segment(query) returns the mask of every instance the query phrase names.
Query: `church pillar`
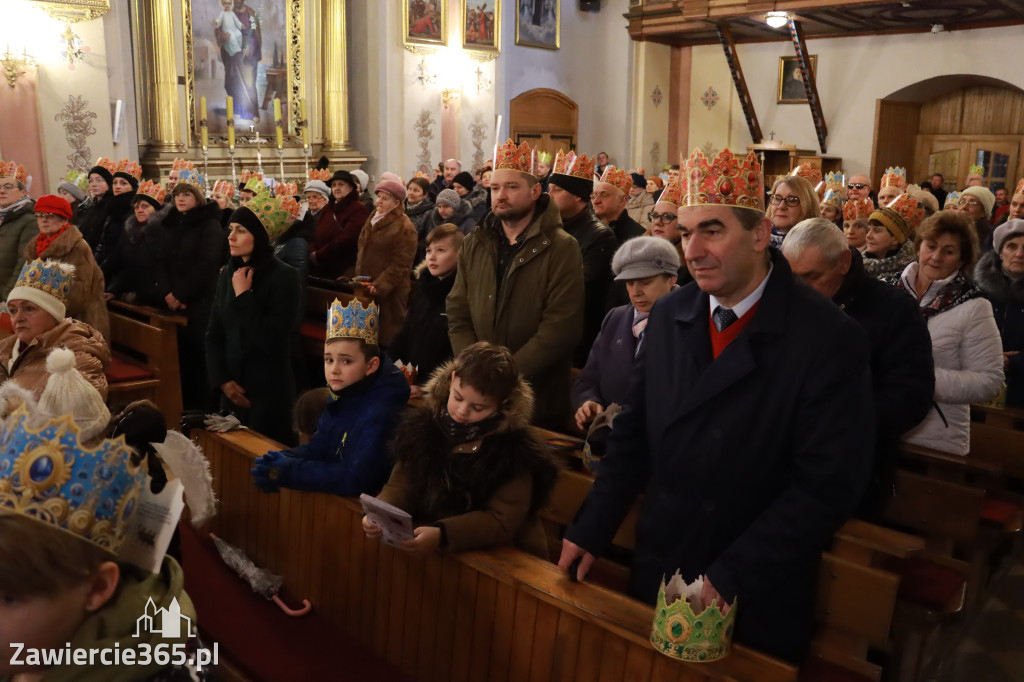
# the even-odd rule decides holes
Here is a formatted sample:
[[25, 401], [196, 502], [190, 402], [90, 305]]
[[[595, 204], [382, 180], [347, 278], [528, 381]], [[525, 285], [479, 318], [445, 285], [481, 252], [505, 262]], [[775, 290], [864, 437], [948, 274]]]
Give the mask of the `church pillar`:
[[144, 77], [148, 118], [148, 128], [145, 147], [151, 152], [184, 152], [184, 146], [179, 125], [178, 86], [178, 71], [175, 58], [176, 52], [174, 36], [174, 9], [177, 4], [171, 0], [147, 0], [136, 4], [139, 14], [139, 26], [141, 35], [140, 48], [142, 59], [142, 73]]
[[336, 46], [340, 44], [344, 49], [329, 49], [324, 52], [324, 117], [323, 124], [324, 140], [323, 151], [328, 152], [348, 151], [352, 149], [349, 138], [348, 97], [346, 18], [346, 0], [323, 0], [323, 44]]

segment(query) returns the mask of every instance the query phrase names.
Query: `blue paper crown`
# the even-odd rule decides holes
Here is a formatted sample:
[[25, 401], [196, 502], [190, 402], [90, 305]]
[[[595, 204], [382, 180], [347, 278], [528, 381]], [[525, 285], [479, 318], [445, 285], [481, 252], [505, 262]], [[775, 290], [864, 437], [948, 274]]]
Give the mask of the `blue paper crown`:
[[947, 195], [944, 204], [944, 208], [951, 205], [956, 206], [959, 200], [960, 196], [960, 192], [956, 191], [950, 191]]
[[379, 310], [377, 305], [371, 302], [366, 308], [359, 299], [353, 298], [347, 306], [343, 306], [339, 300], [335, 299], [330, 308], [328, 315], [326, 340], [339, 339], [361, 339], [370, 344], [376, 345], [378, 341], [378, 328]]
[[24, 265], [14, 288], [25, 287], [39, 290], [53, 297], [62, 303], [66, 304], [69, 297], [75, 269], [60, 261], [36, 259]]
[[92, 449], [80, 443], [80, 431], [70, 415], [49, 420], [37, 427], [32, 425], [33, 418], [23, 406], [13, 413], [0, 427], [0, 513], [13, 511], [73, 534], [113, 553], [118, 550], [147, 478], [145, 468], [131, 463], [132, 451], [122, 438], [104, 440]]
[[184, 184], [196, 186], [201, 190], [205, 190], [206, 182], [205, 176], [201, 174], [196, 170], [183, 170], [178, 173], [177, 184]]

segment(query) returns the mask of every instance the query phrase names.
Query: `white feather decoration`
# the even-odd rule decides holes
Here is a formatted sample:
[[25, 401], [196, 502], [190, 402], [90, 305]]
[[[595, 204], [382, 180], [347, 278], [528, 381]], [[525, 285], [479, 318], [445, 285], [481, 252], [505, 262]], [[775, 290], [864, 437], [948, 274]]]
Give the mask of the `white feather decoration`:
[[192, 526], [199, 527], [215, 515], [217, 502], [212, 485], [212, 479], [208, 461], [198, 446], [180, 432], [169, 430], [164, 443], [151, 443], [162, 461], [181, 482], [184, 488], [186, 501], [190, 509]]

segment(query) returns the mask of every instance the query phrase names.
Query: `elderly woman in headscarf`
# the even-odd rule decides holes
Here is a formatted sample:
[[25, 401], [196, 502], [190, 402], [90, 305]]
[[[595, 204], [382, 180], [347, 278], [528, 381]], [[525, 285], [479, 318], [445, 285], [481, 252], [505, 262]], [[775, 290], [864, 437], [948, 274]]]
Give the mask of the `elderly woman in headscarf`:
[[11, 379], [38, 399], [45, 387], [50, 371], [47, 366], [47, 358], [53, 349], [63, 347], [74, 352], [76, 366], [82, 374], [105, 398], [107, 393], [105, 370], [110, 360], [110, 352], [107, 343], [99, 332], [87, 324], [66, 316], [66, 308], [73, 285], [74, 266], [56, 261], [45, 261], [36, 259], [27, 264], [7, 298], [7, 307], [12, 319], [14, 334], [0, 342], [0, 381]]

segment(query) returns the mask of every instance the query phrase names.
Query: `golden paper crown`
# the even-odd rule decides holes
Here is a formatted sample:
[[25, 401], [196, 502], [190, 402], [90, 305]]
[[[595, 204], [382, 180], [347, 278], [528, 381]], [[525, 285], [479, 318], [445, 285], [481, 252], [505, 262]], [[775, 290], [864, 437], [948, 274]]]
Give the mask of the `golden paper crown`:
[[518, 147], [509, 138], [505, 144], [495, 147], [493, 170], [507, 169], [529, 174], [536, 177], [536, 154], [526, 141], [522, 142]]
[[106, 157], [100, 157], [94, 165], [94, 167], [97, 166], [101, 167], [105, 169], [112, 174], [116, 172], [117, 164], [112, 160]]
[[234, 186], [230, 181], [224, 180], [215, 182], [211, 191], [214, 193], [220, 193], [232, 198], [236, 190]]
[[984, 176], [984, 169], [982, 165], [973, 164], [968, 167], [968, 175], [975, 175]]
[[288, 183], [280, 182], [275, 185], [274, 190], [275, 195], [280, 196], [294, 196], [299, 194], [297, 183], [293, 182]]
[[421, 171], [417, 171], [414, 175], [413, 177], [423, 178], [429, 180], [429, 176]]
[[685, 186], [682, 206], [724, 205], [740, 207], [764, 212], [764, 184], [761, 166], [753, 152], [749, 152], [741, 161], [730, 150], [725, 149], [709, 162], [701, 149], [695, 149], [688, 160], [683, 158], [681, 176]]
[[888, 167], [881, 180], [880, 188], [892, 187], [896, 187], [904, 191], [907, 186], [906, 170], [902, 167]]
[[610, 184], [627, 195], [633, 186], [632, 178], [626, 170], [619, 169], [612, 165], [608, 165], [605, 169], [599, 181], [600, 182]]
[[667, 583], [662, 581], [656, 603], [650, 641], [657, 651], [676, 659], [693, 662], [709, 662], [721, 659], [729, 654], [734, 627], [736, 608], [736, 600], [730, 605], [726, 615], [722, 615], [723, 606], [714, 601], [709, 605], [700, 604], [700, 595], [704, 578], [699, 578], [687, 586], [678, 570]]
[[656, 203], [666, 202], [678, 207], [683, 204], [683, 193], [682, 188], [677, 180], [671, 178], [658, 198]]
[[1024, 178], [1022, 178], [1017, 184], [1013, 194], [1018, 195], [1024, 194]]
[[840, 209], [844, 203], [840, 191], [832, 189], [826, 189], [821, 200], [822, 204], [828, 203]]
[[196, 170], [196, 165], [191, 161], [181, 158], [175, 158], [172, 163], [171, 171]]
[[[954, 209], [959, 201], [960, 196], [960, 192], [956, 191], [952, 191], [947, 194], [944, 204], [944, 208], [952, 206]], [[1024, 184], [1024, 180], [1022, 180], [1022, 184]], [[1017, 189], [1021, 189], [1019, 185]]]
[[164, 203], [166, 196], [166, 191], [161, 185], [149, 180], [144, 180], [139, 186], [136, 195], [150, 197], [159, 204]]
[[552, 174], [564, 175], [592, 181], [596, 167], [596, 160], [590, 158], [585, 154], [576, 155], [575, 151], [564, 152], [560, 149], [555, 156]]
[[829, 172], [824, 175], [824, 181], [826, 190], [833, 190], [841, 194], [845, 189], [846, 184], [845, 179], [845, 174], [842, 172]]
[[198, 188], [201, 192], [205, 192], [206, 182], [206, 178], [195, 169], [178, 171], [177, 185], [190, 185]]
[[855, 221], [868, 219], [871, 214], [875, 209], [873, 201], [867, 197], [855, 199], [848, 199], [843, 205], [843, 214], [844, 220], [848, 220]]
[[275, 197], [265, 191], [258, 194], [247, 202], [242, 208], [253, 213], [266, 230], [271, 242], [275, 241], [294, 221], [290, 213], [290, 205], [285, 204], [284, 199], [289, 199], [297, 205], [292, 197]]
[[115, 172], [131, 176], [137, 180], [141, 179], [142, 172], [142, 168], [140, 164], [128, 158], [118, 161]]
[[0, 177], [13, 177], [19, 182], [23, 184], [27, 183], [27, 172], [24, 166], [18, 164], [12, 161], [6, 161], [0, 160]]
[[378, 343], [378, 330], [379, 310], [377, 305], [372, 302], [365, 308], [359, 299], [354, 298], [344, 307], [338, 299], [333, 300], [328, 314], [326, 340], [341, 339], [361, 339], [374, 346]]
[[[52, 297], [62, 304], [66, 305], [71, 291], [75, 270], [73, 265], [50, 259], [44, 260], [37, 258], [24, 265], [15, 285], [15, 289], [26, 288], [40, 291]], [[18, 298], [16, 294], [11, 298]]]
[[924, 210], [916, 199], [906, 193], [901, 195], [894, 200], [886, 207], [898, 213], [912, 233], [924, 219]]
[[313, 169], [308, 172], [308, 181], [317, 180], [327, 182], [332, 176], [330, 169]]

